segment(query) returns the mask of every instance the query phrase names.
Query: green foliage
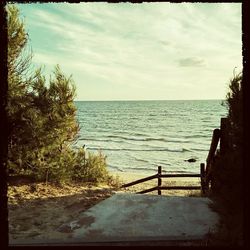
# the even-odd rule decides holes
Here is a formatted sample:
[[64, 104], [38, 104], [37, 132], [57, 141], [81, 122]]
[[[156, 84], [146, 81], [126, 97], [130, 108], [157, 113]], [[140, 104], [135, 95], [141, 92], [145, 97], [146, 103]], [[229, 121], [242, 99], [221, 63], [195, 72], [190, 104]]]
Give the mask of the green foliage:
[[228, 107], [228, 118], [229, 122], [228, 135], [228, 151], [223, 154], [218, 152], [212, 166], [213, 185], [212, 196], [215, 199], [216, 203], [215, 209], [220, 213], [221, 217], [220, 227], [219, 228], [217, 234], [213, 240], [215, 243], [227, 245], [238, 245], [242, 244], [243, 236], [243, 202], [244, 198], [243, 187], [243, 130], [243, 111], [242, 88], [242, 72], [231, 79], [229, 85], [229, 91], [226, 97], [226, 103]]
[[74, 165], [73, 164], [72, 175], [73, 179], [79, 181], [92, 182], [96, 183], [103, 182], [107, 182], [109, 178], [109, 175], [106, 166], [106, 156], [103, 155], [101, 151], [96, 155], [92, 153], [88, 152], [87, 153], [84, 149], [80, 149], [76, 154], [76, 161]]
[[227, 94], [226, 102], [228, 107], [228, 117], [229, 122], [228, 135], [228, 150], [225, 154], [221, 154], [218, 152], [214, 162], [213, 170], [214, 182], [214, 194], [220, 196], [224, 198], [232, 199], [232, 194], [237, 193], [234, 198], [237, 199], [242, 192], [243, 163], [242, 159], [243, 145], [242, 146], [243, 138], [243, 111], [242, 88], [242, 72], [231, 79], [229, 85], [229, 91]]
[[237, 150], [241, 150], [242, 146], [243, 132], [243, 106], [242, 79], [242, 73], [237, 74], [239, 75], [233, 76], [235, 77], [231, 79], [229, 86], [230, 89], [227, 95], [228, 116], [230, 123], [230, 128], [231, 144], [231, 148], [235, 148]]
[[75, 151], [71, 148], [71, 144], [75, 141], [79, 128], [76, 118], [76, 108], [74, 103], [74, 99], [76, 90], [72, 77], [66, 77], [62, 72], [58, 64], [48, 82], [47, 83], [41, 69], [31, 70], [31, 63], [32, 53], [27, 49], [28, 35], [25, 30], [23, 21], [19, 17], [19, 10], [13, 5], [7, 5], [8, 41], [8, 81], [9, 87], [7, 108], [9, 129], [8, 167], [9, 173], [17, 175], [28, 175], [33, 177], [37, 180], [44, 181], [64, 182], [75, 180], [98, 182], [106, 180], [108, 175], [106, 168], [106, 159], [100, 152], [98, 155], [88, 154], [83, 150]]

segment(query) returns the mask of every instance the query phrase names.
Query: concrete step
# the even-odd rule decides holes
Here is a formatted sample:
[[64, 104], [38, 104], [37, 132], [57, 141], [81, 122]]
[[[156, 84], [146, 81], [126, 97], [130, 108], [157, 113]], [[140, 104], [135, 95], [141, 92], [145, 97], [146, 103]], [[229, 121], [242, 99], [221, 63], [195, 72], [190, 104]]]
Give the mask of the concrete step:
[[203, 197], [191, 197], [167, 196], [140, 194], [118, 193], [94, 206], [88, 210], [80, 214], [79, 217], [71, 221], [60, 226], [57, 230], [65, 235], [64, 239], [43, 240], [29, 241], [13, 241], [9, 244], [18, 245], [108, 245], [147, 245], [182, 246], [205, 245], [207, 236], [216, 229], [219, 217], [210, 207], [211, 200]]

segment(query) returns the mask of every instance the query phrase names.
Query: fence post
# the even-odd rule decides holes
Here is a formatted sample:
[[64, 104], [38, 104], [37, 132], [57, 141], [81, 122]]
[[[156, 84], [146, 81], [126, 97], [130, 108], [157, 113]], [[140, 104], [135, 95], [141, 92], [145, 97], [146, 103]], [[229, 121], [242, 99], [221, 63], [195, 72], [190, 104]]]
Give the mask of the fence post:
[[203, 163], [200, 164], [200, 169], [201, 181], [201, 185], [202, 193], [205, 194], [205, 188], [206, 190], [205, 185], [205, 164]]
[[214, 162], [214, 157], [216, 153], [216, 151], [219, 141], [221, 137], [221, 130], [219, 129], [214, 129], [213, 134], [213, 135], [209, 151], [208, 156], [206, 160], [206, 165], [205, 174], [205, 178], [204, 176], [205, 181], [204, 188], [205, 186], [205, 191], [208, 191], [209, 189], [209, 184], [211, 183], [212, 173], [212, 169], [211, 171], [213, 160]]
[[162, 167], [160, 166], [158, 166], [158, 195], [161, 195], [161, 189], [160, 188], [162, 184], [161, 174], [162, 172]]
[[221, 135], [221, 130], [219, 129], [214, 129], [212, 138], [209, 151], [208, 156], [206, 162], [207, 162], [207, 166], [209, 166], [212, 161], [214, 156], [216, 152], [217, 146], [219, 142]]

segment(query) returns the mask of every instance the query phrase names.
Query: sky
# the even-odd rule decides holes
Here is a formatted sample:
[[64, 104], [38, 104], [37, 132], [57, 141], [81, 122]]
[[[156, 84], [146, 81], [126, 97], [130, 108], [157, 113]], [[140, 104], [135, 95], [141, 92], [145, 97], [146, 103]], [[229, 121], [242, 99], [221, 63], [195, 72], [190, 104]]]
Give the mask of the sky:
[[43, 66], [43, 71], [48, 80], [56, 64], [59, 64], [63, 72], [68, 76], [72, 75], [77, 89], [77, 100], [178, 100], [224, 99], [228, 90], [228, 84], [234, 72], [240, 72], [242, 68], [242, 52], [241, 3], [178, 3], [158, 2], [136, 4], [128, 3], [119, 3], [91, 2], [74, 4], [66, 3], [49, 3], [45, 4], [35, 3], [18, 4], [26, 29], [29, 34], [29, 43], [32, 48], [34, 66]]

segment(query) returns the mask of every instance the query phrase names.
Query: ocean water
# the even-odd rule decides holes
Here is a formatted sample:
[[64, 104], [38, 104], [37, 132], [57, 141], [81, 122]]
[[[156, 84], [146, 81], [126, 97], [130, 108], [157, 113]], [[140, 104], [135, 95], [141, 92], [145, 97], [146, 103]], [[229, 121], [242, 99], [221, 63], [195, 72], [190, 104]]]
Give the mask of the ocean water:
[[[78, 110], [77, 116], [80, 127], [79, 137], [74, 146], [79, 147], [85, 146], [89, 152], [98, 152], [100, 149], [107, 157], [107, 161], [108, 169], [113, 171], [134, 172], [145, 174], [151, 174], [157, 172], [157, 166], [161, 165], [164, 172], [173, 173], [199, 173], [200, 163], [205, 162], [210, 146], [213, 130], [220, 127], [220, 118], [226, 116], [227, 112], [227, 108], [221, 105], [222, 100], [201, 100], [189, 101], [81, 101], [75, 102]], [[186, 162], [190, 158], [195, 158], [197, 161], [193, 163]]]

